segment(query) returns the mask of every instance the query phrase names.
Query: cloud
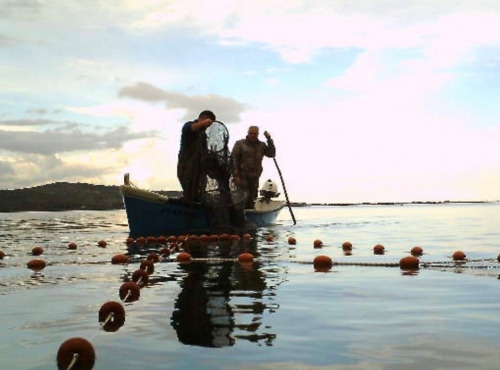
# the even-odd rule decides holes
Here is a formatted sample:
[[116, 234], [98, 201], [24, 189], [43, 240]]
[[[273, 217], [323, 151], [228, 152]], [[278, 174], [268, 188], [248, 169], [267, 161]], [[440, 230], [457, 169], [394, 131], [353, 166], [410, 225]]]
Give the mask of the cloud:
[[87, 151], [121, 147], [125, 141], [155, 136], [153, 132], [130, 133], [128, 129], [124, 127], [119, 127], [114, 130], [101, 134], [84, 132], [79, 129], [75, 128], [69, 131], [53, 130], [47, 130], [43, 132], [29, 131], [12, 131], [0, 130], [0, 149], [6, 150], [17, 153], [30, 153], [48, 155], [57, 153], [77, 151]]
[[241, 120], [240, 116], [248, 107], [248, 106], [234, 99], [214, 94], [202, 95], [189, 95], [181, 93], [164, 90], [144, 82], [138, 82], [135, 84], [122, 87], [119, 91], [118, 96], [124, 98], [130, 98], [153, 103], [164, 102], [169, 109], [185, 109], [186, 113], [183, 119], [192, 119], [197, 117], [200, 112], [206, 109], [212, 110], [219, 117], [224, 117], [224, 121], [228, 123], [235, 123]]

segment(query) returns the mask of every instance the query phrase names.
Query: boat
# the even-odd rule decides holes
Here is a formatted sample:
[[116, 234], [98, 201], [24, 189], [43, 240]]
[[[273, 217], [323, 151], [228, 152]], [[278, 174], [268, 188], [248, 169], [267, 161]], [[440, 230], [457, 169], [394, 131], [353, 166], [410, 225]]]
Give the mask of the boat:
[[255, 204], [255, 209], [244, 209], [245, 226], [228, 230], [214, 230], [213, 213], [200, 204], [187, 204], [180, 198], [168, 197], [159, 193], [139, 188], [130, 183], [128, 174], [126, 174], [124, 184], [120, 186], [120, 192], [123, 198], [125, 208], [128, 221], [130, 237], [136, 238], [142, 236], [160, 236], [213, 233], [218, 231], [235, 232], [256, 228], [274, 223], [285, 204], [284, 201], [271, 199], [278, 196], [276, 184], [270, 180], [266, 181]]

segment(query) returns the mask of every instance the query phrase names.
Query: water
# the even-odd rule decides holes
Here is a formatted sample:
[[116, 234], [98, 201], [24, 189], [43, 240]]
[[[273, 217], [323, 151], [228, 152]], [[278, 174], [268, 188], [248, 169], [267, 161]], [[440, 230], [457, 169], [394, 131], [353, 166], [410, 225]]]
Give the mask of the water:
[[[145, 256], [157, 247], [127, 249], [125, 242], [128, 232], [125, 211], [0, 213], [0, 249], [7, 254], [0, 264], [0, 369], [56, 369], [56, 354], [61, 344], [69, 338], [82, 337], [90, 341], [96, 352], [95, 369], [291, 369], [497, 369], [500, 358], [499, 278], [500, 266], [496, 259], [500, 251], [500, 203], [389, 206], [307, 207], [293, 209], [298, 224], [293, 226], [287, 209], [283, 210], [277, 225], [260, 229], [251, 243], [240, 242], [209, 248], [210, 261], [181, 265], [170, 258], [155, 264], [155, 270], [137, 302], [123, 304], [126, 311], [126, 323], [114, 333], [100, 329], [97, 313], [106, 301], [119, 301], [119, 288], [139, 266]], [[425, 250], [420, 260], [428, 264], [417, 273], [409, 274], [394, 266], [417, 244]], [[329, 255], [336, 263], [329, 272], [315, 272], [312, 262], [319, 253]], [[247, 249], [257, 255], [253, 266], [244, 266], [229, 260]], [[36, 258], [44, 259], [48, 266], [37, 274], [26, 268], [26, 262]], [[133, 261], [127, 266], [110, 264], [111, 258], [118, 253], [130, 253]], [[462, 249], [470, 260], [464, 266], [453, 264], [451, 254]], [[352, 255], [345, 255], [340, 246], [345, 240], [354, 244]], [[40, 257], [31, 256], [31, 249], [39, 244], [46, 252]], [[373, 255], [374, 244], [384, 244], [385, 255]], [[314, 239], [323, 240], [323, 249], [312, 248]], [[67, 250], [68, 242], [77, 242], [78, 250]], [[290, 236], [297, 238], [297, 245], [291, 247], [287, 241]], [[107, 248], [97, 247], [98, 240], [107, 240]], [[274, 234], [274, 242], [265, 241], [268, 234]]]

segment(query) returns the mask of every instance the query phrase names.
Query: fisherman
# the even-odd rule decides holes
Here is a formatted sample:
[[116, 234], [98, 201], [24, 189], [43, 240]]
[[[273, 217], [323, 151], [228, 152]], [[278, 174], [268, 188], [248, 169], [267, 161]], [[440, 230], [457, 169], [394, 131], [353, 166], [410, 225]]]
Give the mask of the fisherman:
[[189, 203], [194, 203], [199, 200], [200, 193], [205, 189], [206, 183], [206, 175], [205, 170], [202, 165], [202, 161], [206, 156], [208, 152], [206, 130], [216, 120], [216, 116], [212, 111], [204, 110], [199, 115], [198, 119], [184, 123], [182, 129], [180, 147], [178, 158], [177, 175], [183, 190], [183, 199]]
[[250, 126], [246, 138], [236, 142], [232, 151], [232, 156], [235, 162], [235, 169], [234, 180], [237, 187], [241, 190], [246, 193], [245, 209], [253, 209], [258, 195], [259, 179], [263, 170], [262, 165], [262, 161], [264, 156], [272, 158], [275, 157], [276, 151], [271, 135], [266, 131], [264, 134], [267, 140], [267, 144], [259, 140], [259, 126]]

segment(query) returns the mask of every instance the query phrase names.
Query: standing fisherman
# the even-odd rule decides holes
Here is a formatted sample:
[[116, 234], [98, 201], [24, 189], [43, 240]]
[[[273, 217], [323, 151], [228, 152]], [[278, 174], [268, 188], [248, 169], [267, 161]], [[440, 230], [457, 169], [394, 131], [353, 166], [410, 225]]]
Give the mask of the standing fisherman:
[[263, 156], [272, 157], [276, 156], [276, 150], [270, 134], [266, 131], [264, 134], [267, 140], [267, 144], [259, 140], [259, 127], [255, 126], [250, 126], [246, 138], [236, 142], [233, 148], [232, 156], [235, 161], [235, 173], [234, 180], [237, 187], [247, 194], [245, 208], [248, 209], [253, 209], [258, 195], [259, 179], [263, 170], [262, 165]]
[[199, 200], [200, 192], [204, 190], [206, 183], [206, 175], [205, 170], [202, 165], [202, 161], [208, 152], [206, 130], [216, 119], [215, 114], [209, 110], [205, 110], [199, 114], [198, 119], [184, 123], [182, 130], [180, 148], [178, 158], [177, 175], [183, 190], [183, 196], [184, 200], [190, 203], [194, 203]]

